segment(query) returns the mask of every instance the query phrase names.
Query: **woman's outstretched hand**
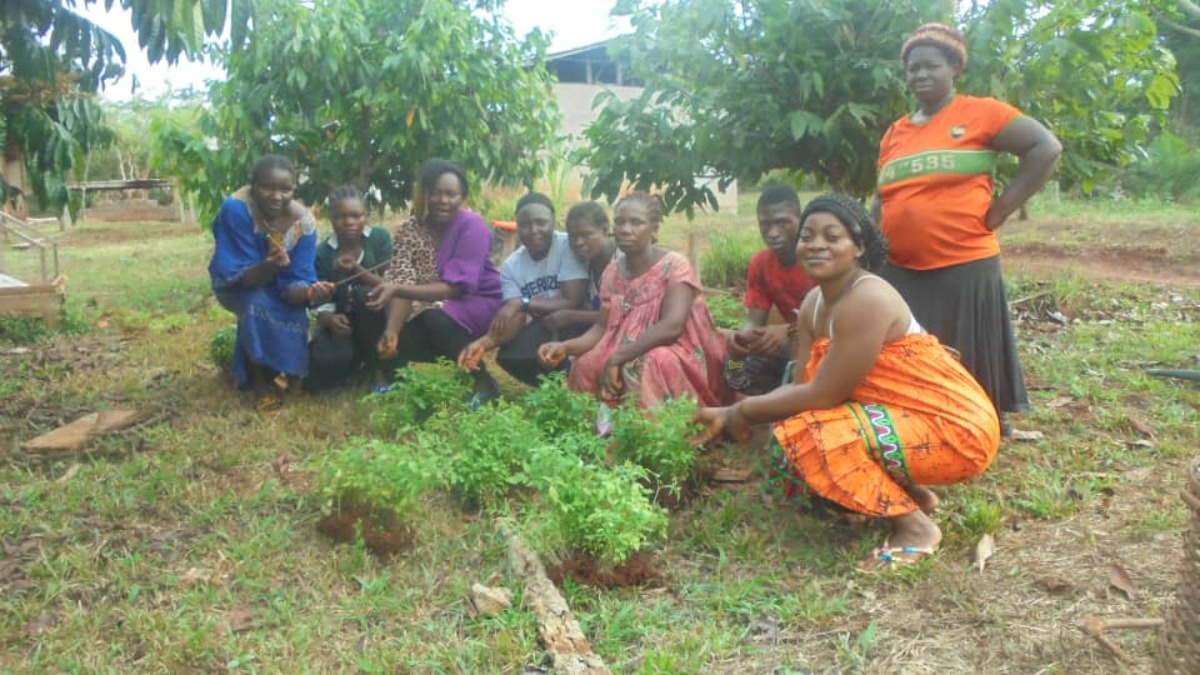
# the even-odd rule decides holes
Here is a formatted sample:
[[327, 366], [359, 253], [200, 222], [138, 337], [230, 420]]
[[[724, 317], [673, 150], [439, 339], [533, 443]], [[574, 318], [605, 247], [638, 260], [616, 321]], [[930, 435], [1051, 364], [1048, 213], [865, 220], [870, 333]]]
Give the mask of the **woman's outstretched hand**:
[[554, 341], [545, 343], [538, 348], [538, 356], [542, 363], [549, 368], [557, 368], [567, 356], [567, 350], [564, 342], [559, 342]]
[[374, 311], [379, 311], [385, 308], [390, 301], [395, 296], [396, 288], [393, 284], [383, 283], [378, 285], [367, 294], [366, 303], [367, 308]]
[[457, 362], [458, 366], [464, 370], [473, 372], [479, 370], [484, 354], [490, 349], [494, 347], [494, 343], [489, 336], [485, 335], [471, 343], [460, 352]]
[[689, 441], [695, 445], [703, 445], [714, 439], [720, 438], [723, 434], [737, 441], [743, 441], [749, 438], [751, 434], [750, 426], [734, 405], [726, 407], [705, 407], [698, 410], [693, 420], [703, 427], [702, 431]]

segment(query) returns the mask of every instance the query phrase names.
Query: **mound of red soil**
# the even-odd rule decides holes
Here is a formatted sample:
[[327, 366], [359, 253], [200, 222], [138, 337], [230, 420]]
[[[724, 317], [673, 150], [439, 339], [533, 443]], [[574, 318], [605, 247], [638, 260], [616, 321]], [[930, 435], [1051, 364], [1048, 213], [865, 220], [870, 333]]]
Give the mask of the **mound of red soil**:
[[369, 551], [385, 560], [398, 553], [412, 548], [416, 544], [415, 532], [391, 510], [357, 504], [343, 504], [339, 510], [320, 519], [317, 524], [317, 530], [339, 543], [354, 543], [360, 536]]
[[658, 585], [662, 583], [662, 577], [658, 572], [653, 559], [647, 552], [637, 552], [621, 565], [615, 566], [604, 565], [591, 556], [581, 554], [577, 554], [558, 563], [547, 565], [547, 576], [559, 587], [568, 577], [578, 583], [594, 587], [607, 589], [632, 586]]

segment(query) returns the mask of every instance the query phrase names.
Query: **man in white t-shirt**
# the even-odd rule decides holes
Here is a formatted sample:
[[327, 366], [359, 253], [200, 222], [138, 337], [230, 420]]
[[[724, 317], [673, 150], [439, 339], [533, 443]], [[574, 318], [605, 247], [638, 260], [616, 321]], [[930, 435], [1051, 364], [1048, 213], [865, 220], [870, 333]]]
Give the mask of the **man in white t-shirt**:
[[573, 337], [548, 326], [543, 318], [559, 310], [580, 308], [586, 299], [589, 277], [587, 269], [576, 257], [570, 246], [567, 233], [555, 230], [555, 208], [550, 199], [541, 193], [530, 192], [518, 202], [516, 216], [518, 235], [522, 245], [505, 260], [500, 271], [504, 303], [494, 318], [487, 334], [467, 346], [458, 357], [460, 366], [472, 370], [477, 369], [484, 352], [499, 346], [496, 362], [514, 377], [535, 387], [540, 376], [548, 371], [537, 356], [537, 349], [545, 342]]

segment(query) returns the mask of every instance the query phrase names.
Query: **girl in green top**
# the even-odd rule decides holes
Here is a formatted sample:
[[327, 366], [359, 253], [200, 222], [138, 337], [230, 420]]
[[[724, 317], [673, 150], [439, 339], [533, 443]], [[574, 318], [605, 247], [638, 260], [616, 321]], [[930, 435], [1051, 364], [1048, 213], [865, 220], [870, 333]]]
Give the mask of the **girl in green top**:
[[348, 381], [370, 380], [374, 386], [384, 385], [390, 379], [378, 357], [376, 346], [382, 334], [386, 319], [382, 312], [366, 308], [366, 294], [382, 282], [382, 275], [392, 257], [393, 245], [390, 233], [384, 227], [372, 227], [368, 224], [365, 200], [357, 188], [347, 185], [333, 190], [326, 201], [334, 231], [317, 247], [316, 270], [318, 279], [338, 284], [333, 299], [316, 309], [316, 331], [310, 343], [310, 384], [315, 388], [328, 387]]

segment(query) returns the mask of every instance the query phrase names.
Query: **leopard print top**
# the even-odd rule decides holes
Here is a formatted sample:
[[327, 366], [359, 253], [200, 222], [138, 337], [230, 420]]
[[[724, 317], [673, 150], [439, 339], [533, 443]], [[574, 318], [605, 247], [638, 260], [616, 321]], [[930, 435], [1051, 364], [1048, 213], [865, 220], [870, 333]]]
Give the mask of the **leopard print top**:
[[394, 249], [392, 261], [384, 275], [384, 281], [388, 283], [411, 285], [433, 283], [439, 281], [436, 258], [436, 244], [431, 233], [419, 223], [415, 217], [410, 217], [399, 225], [393, 233]]

